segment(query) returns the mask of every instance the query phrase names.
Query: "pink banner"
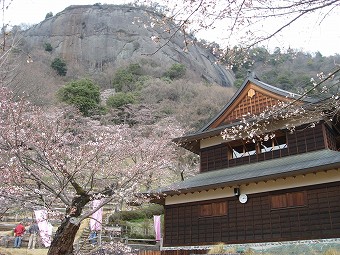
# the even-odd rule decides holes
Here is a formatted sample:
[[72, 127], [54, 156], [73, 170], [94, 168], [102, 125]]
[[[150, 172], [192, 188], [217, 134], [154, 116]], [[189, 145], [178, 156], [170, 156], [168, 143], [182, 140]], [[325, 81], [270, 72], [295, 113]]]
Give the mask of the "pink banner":
[[35, 211], [34, 211], [36, 219], [38, 225], [41, 238], [43, 243], [45, 247], [49, 247], [51, 245], [51, 241], [53, 226], [47, 220], [47, 215], [48, 217], [47, 210], [37, 210]]
[[[91, 231], [98, 231], [102, 229], [102, 218], [103, 208], [101, 208], [96, 211], [96, 212], [91, 215], [90, 223], [90, 227]], [[96, 200], [92, 201], [92, 208], [94, 209], [98, 207], [100, 205], [101, 201], [102, 200]]]
[[161, 239], [161, 216], [157, 215], [154, 215], [154, 221], [155, 237], [156, 241], [162, 240]]

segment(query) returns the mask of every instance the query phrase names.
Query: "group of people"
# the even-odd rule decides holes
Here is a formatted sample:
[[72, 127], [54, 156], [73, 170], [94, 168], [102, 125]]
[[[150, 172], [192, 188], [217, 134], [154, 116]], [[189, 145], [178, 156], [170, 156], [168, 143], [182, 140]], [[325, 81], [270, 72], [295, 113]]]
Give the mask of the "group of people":
[[[34, 222], [29, 226], [28, 231], [29, 235], [30, 233], [28, 245], [28, 249], [35, 249], [37, 238], [38, 233], [39, 235], [39, 228], [36, 222]], [[25, 235], [26, 230], [25, 225], [24, 227], [23, 222], [21, 222], [15, 227], [14, 232], [14, 237], [15, 235], [14, 244], [14, 248], [21, 248], [22, 240], [24, 233]]]

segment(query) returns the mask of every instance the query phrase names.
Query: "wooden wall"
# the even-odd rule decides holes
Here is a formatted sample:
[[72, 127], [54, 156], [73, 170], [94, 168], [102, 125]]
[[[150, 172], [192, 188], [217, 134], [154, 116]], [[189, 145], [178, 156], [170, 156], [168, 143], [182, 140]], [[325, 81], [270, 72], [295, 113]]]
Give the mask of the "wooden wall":
[[291, 133], [287, 133], [288, 155], [293, 155], [322, 149], [326, 148], [327, 142], [325, 139], [324, 128], [325, 130], [324, 124], [317, 124], [314, 128], [310, 128], [305, 126], [298, 128], [295, 132]]
[[[242, 205], [236, 197], [215, 200], [165, 206], [165, 229], [164, 246], [207, 245], [219, 242], [230, 243], [263, 242], [329, 238], [340, 237], [340, 205], [338, 197], [340, 193], [340, 182], [279, 191], [248, 195], [248, 202]], [[272, 197], [290, 193], [292, 192], [303, 192], [306, 197], [306, 204], [289, 208], [277, 209], [273, 209], [271, 204]], [[213, 202], [218, 203], [223, 201], [227, 201], [227, 214], [214, 217], [204, 217], [200, 216], [200, 206], [209, 202]]]
[[335, 137], [329, 129], [323, 124], [318, 124], [313, 128], [305, 127], [297, 128], [297, 130], [291, 134], [287, 132], [286, 136], [287, 144], [287, 148], [282, 149], [239, 158], [228, 159], [228, 148], [227, 143], [214, 146], [202, 149], [200, 156], [201, 161], [200, 164], [200, 172], [205, 172], [213, 170], [231, 167], [240, 165], [253, 163], [265, 160], [299, 154], [327, 148], [334, 150], [337, 150]]

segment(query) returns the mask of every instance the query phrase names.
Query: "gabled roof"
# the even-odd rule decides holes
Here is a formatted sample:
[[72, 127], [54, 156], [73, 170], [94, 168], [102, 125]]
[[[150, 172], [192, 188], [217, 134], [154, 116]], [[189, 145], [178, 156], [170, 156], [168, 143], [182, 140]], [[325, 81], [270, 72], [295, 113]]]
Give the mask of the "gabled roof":
[[187, 149], [195, 153], [199, 153], [199, 140], [219, 135], [225, 128], [239, 124], [242, 116], [249, 112], [252, 114], [258, 114], [264, 111], [267, 106], [270, 107], [277, 104], [281, 101], [288, 102], [296, 101], [302, 104], [318, 102], [316, 101], [318, 100], [307, 97], [303, 97], [297, 94], [289, 92], [265, 83], [257, 79], [250, 77], [248, 77], [227, 104], [222, 108], [220, 112], [203, 127], [195, 133], [173, 139], [174, 142]]
[[296, 100], [300, 101], [303, 103], [312, 103], [318, 100], [307, 97], [302, 97], [301, 95], [286, 91], [281, 89], [265, 83], [259, 80], [254, 78], [248, 77], [230, 100], [215, 117], [197, 132], [197, 133], [206, 131], [217, 120], [222, 116], [223, 116], [226, 111], [235, 104], [236, 101], [244, 91], [247, 91], [252, 88], [257, 87], [263, 89], [262, 91], [268, 91], [267, 95], [273, 97], [277, 100], [291, 101]]
[[326, 149], [317, 151], [300, 154], [292, 156], [275, 159], [249, 164], [201, 173], [184, 181], [172, 184], [171, 185], [152, 192], [158, 194], [168, 194], [168, 195], [198, 191], [206, 189], [213, 189], [228, 186], [232, 186], [244, 184], [252, 182], [271, 180], [276, 178], [280, 178], [322, 171], [340, 168], [340, 152]]

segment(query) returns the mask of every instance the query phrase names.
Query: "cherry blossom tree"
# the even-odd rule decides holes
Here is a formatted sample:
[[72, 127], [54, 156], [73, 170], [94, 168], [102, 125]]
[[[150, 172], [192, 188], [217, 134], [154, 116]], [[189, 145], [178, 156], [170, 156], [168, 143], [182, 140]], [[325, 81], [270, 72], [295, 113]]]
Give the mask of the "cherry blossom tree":
[[[314, 1], [306, 0], [282, 1], [266, 0], [252, 0], [234, 1], [212, 0], [180, 0], [176, 1], [168, 0], [157, 1], [161, 4], [156, 4], [151, 0], [141, 0], [136, 2], [151, 7], [162, 14], [158, 17], [154, 15], [151, 19], [150, 26], [160, 26], [164, 28], [165, 33], [162, 35], [155, 35], [153, 40], [160, 42], [160, 37], [171, 39], [177, 33], [182, 34], [184, 39], [184, 50], [194, 41], [190, 34], [195, 34], [209, 30], [221, 34], [222, 31], [223, 54], [227, 55], [229, 59], [235, 50], [248, 49], [254, 46], [267, 41], [285, 30], [292, 29], [300, 29], [293, 26], [304, 18], [313, 14], [315, 18], [315, 22], [319, 25], [331, 14], [339, 11], [340, 5], [339, 1], [335, 0], [318, 0]], [[160, 47], [167, 44], [166, 40]], [[220, 30], [213, 30], [218, 27]]]
[[174, 174], [169, 174], [169, 176], [173, 176], [173, 178], [172, 182], [183, 181], [187, 178], [188, 178], [195, 175], [199, 172], [199, 159], [198, 155], [197, 155], [179, 147], [176, 151], [174, 155], [176, 157], [176, 161], [175, 159], [172, 164], [168, 165], [168, 170]]
[[6, 88], [0, 88], [0, 125], [1, 183], [0, 197], [8, 201], [16, 201], [18, 205], [30, 208], [47, 208], [52, 211], [56, 206], [67, 208], [64, 217], [52, 241], [48, 254], [73, 254], [73, 241], [81, 221], [91, 215], [94, 211], [87, 206], [93, 200], [102, 199], [102, 203], [96, 210], [105, 204], [117, 202], [124, 198], [125, 202], [133, 201], [138, 193], [147, 187], [154, 185], [154, 180], [159, 184], [165, 175], [164, 171], [170, 163], [174, 148], [169, 144], [171, 137], [180, 135], [181, 129], [169, 120], [151, 126], [130, 128], [125, 125], [100, 126], [99, 122], [80, 117], [72, 111], [60, 111], [56, 109], [49, 111], [38, 108], [23, 99], [15, 98]]

